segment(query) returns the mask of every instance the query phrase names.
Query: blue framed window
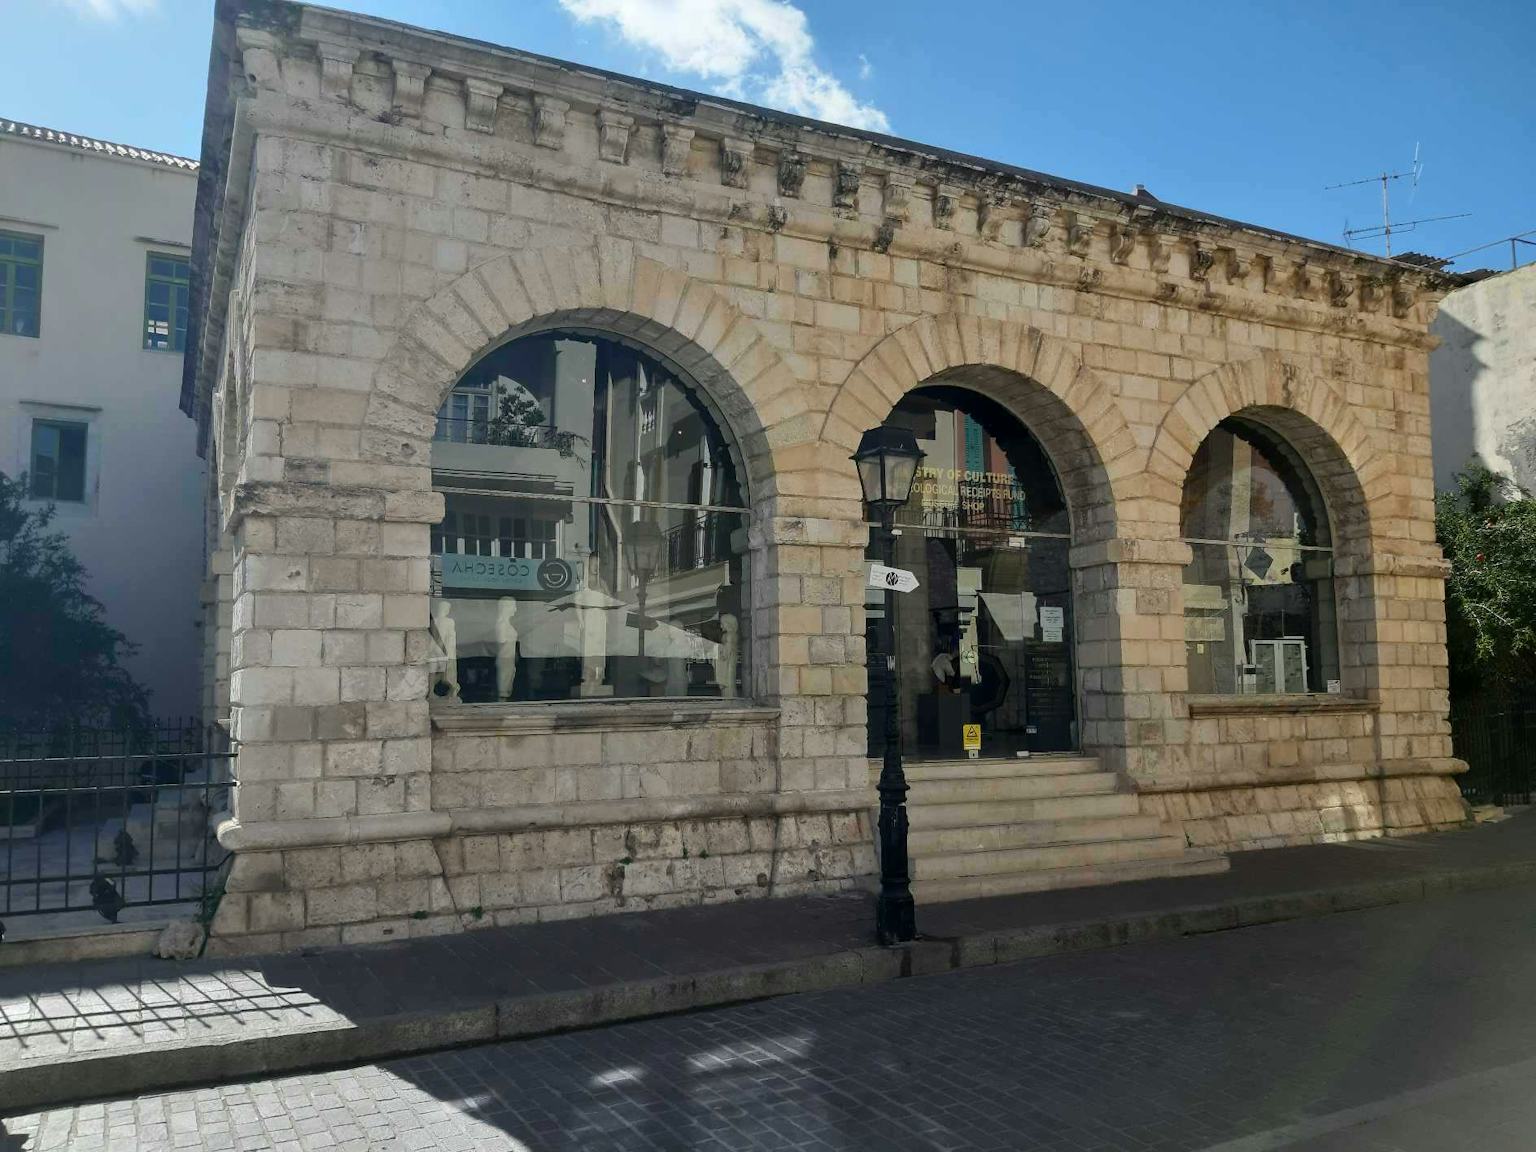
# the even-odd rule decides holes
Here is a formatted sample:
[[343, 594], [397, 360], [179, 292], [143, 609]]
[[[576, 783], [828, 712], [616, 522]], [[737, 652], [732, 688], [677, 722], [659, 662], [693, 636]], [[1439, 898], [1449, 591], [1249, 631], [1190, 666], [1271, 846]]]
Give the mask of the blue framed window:
[[38, 419], [33, 421], [31, 445], [30, 494], [33, 498], [63, 502], [83, 503], [86, 495], [86, 460], [87, 426], [82, 423]]
[[189, 284], [190, 269], [188, 260], [183, 257], [151, 252], [147, 257], [145, 300], [144, 347], [148, 349], [182, 352], [185, 348], [190, 289]]
[[35, 338], [39, 336], [43, 242], [42, 237], [0, 230], [0, 333]]

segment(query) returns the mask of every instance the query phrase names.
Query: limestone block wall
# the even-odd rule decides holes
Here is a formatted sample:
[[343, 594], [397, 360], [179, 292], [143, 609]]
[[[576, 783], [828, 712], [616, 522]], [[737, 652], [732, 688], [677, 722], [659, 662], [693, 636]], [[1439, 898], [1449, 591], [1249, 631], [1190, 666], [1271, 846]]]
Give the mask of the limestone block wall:
[[[217, 30], [198, 234], [199, 306], [187, 401], [220, 461], [217, 501], [233, 589], [230, 708], [241, 745], [235, 819], [222, 835], [239, 852], [215, 934], [226, 948], [457, 928], [482, 922], [845, 886], [871, 873], [865, 745], [864, 526], [851, 450], [908, 391], [939, 380], [985, 393], [1018, 414], [1051, 456], [1070, 504], [1081, 742], [1201, 844], [1236, 847], [1459, 821], [1447, 718], [1441, 561], [1434, 543], [1426, 330], [1440, 290], [1429, 274], [1198, 214], [906, 145], [318, 8], [273, 3], [225, 13]], [[427, 700], [428, 529], [442, 514], [428, 466], [435, 415], [449, 388], [485, 351], [521, 334], [572, 324], [638, 341], [695, 382], [732, 436], [750, 507], [748, 697], [698, 729], [644, 709], [618, 727], [560, 706], [500, 707], [473, 723]], [[1217, 422], [1236, 413], [1267, 424], [1296, 448], [1322, 487], [1334, 536], [1344, 689], [1333, 710], [1259, 701], [1221, 715], [1188, 696], [1178, 507], [1190, 459]]]

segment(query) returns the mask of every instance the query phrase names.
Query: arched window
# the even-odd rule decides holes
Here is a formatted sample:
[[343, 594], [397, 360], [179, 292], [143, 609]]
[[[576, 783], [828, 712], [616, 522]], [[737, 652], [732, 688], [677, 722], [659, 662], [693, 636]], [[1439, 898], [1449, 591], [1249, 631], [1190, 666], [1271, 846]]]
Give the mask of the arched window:
[[[907, 504], [898, 513], [897, 565], [918, 575], [918, 588], [897, 597], [894, 627], [903, 745], [917, 757], [964, 758], [966, 725], [980, 725], [982, 757], [1012, 757], [1021, 752], [1071, 750], [1076, 744], [1069, 564], [1070, 520], [1062, 487], [1040, 443], [1008, 409], [967, 388], [931, 384], [910, 393], [897, 404], [885, 423], [912, 430], [925, 454]], [[883, 593], [871, 589], [866, 602], [870, 755], [883, 751], [887, 668]], [[873, 530], [869, 558], [879, 557]]]
[[432, 533], [432, 694], [465, 702], [554, 700], [662, 696], [738, 696], [746, 614], [744, 505], [728, 440], [696, 389], [657, 358], [612, 336], [563, 328], [520, 338], [487, 354], [461, 377], [440, 410], [431, 452], [433, 486], [445, 495], [446, 515]]
[[1332, 540], [1321, 493], [1300, 457], [1282, 438], [1256, 422], [1234, 418], [1222, 421], [1196, 451], [1183, 488], [1180, 534], [1194, 552], [1183, 579], [1189, 687], [1191, 693], [1246, 694], [1338, 692], [1339, 654], [1333, 587]]

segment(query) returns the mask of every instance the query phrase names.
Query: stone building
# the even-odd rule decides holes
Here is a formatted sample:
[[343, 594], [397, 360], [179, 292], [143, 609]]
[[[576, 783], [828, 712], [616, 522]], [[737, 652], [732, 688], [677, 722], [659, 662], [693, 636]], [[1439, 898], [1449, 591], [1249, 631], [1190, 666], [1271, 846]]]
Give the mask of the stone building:
[[[323, 945], [631, 908], [860, 887], [872, 874], [869, 680], [885, 699], [879, 599], [866, 601], [867, 522], [851, 454], [863, 431], [888, 421], [913, 429], [928, 456], [902, 521], [898, 561], [920, 577], [896, 618], [901, 729], [911, 763], [915, 892], [924, 900], [1223, 868], [1227, 850], [1430, 828], [1464, 820], [1448, 737], [1441, 557], [1434, 542], [1427, 358], [1439, 285], [1430, 273], [1131, 195], [353, 14], [255, 0], [218, 6], [195, 238], [195, 341], [183, 392], [217, 479], [214, 552], [229, 565], [229, 708], [239, 747], [236, 809], [220, 838], [237, 853], [214, 932], [222, 949]], [[980, 724], [980, 757], [967, 760], [963, 733]]]

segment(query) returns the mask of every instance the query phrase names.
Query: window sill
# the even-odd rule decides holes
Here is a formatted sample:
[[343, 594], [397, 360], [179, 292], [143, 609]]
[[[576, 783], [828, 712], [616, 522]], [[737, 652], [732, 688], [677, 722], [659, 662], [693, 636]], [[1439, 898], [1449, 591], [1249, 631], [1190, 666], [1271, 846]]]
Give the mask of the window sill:
[[1187, 695], [1186, 700], [1190, 716], [1255, 715], [1376, 712], [1380, 704], [1376, 701], [1319, 693], [1315, 694], [1238, 695]]
[[433, 729], [444, 732], [474, 734], [529, 734], [558, 731], [645, 729], [701, 727], [723, 724], [760, 724], [778, 720], [779, 708], [756, 705], [748, 701], [701, 698], [639, 699], [557, 701], [530, 703], [446, 704], [433, 702], [430, 712]]

